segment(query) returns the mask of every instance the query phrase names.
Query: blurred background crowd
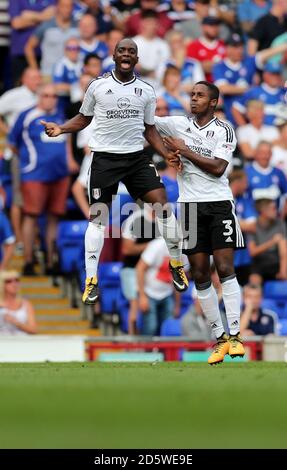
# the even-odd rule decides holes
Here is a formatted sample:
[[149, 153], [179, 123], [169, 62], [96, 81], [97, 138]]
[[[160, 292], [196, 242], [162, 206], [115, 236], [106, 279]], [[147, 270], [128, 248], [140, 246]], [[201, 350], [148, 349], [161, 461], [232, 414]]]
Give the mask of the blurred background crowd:
[[[1, 271], [7, 270], [15, 254], [23, 257], [23, 275], [37, 277], [37, 252], [44, 252], [43, 271], [48, 277], [75, 271], [75, 266], [65, 266], [66, 261], [61, 253], [62, 234], [66, 235], [70, 222], [88, 220], [86, 182], [90, 159], [88, 144], [90, 127], [74, 135], [63, 135], [56, 139], [47, 139], [40, 119], [60, 122], [77, 114], [89, 81], [113, 69], [113, 50], [118, 41], [131, 36], [138, 45], [139, 57], [136, 73], [155, 88], [157, 99], [156, 115], [160, 116], [189, 114], [190, 91], [195, 82], [206, 79], [216, 84], [220, 91], [220, 100], [217, 110], [218, 117], [230, 122], [235, 127], [238, 145], [228, 174], [247, 248], [236, 253], [235, 262], [238, 279], [244, 289], [244, 332], [260, 334], [276, 332], [276, 318], [261, 309], [265, 282], [287, 280], [287, 251], [286, 230], [287, 208], [287, 112], [284, 83], [287, 78], [287, 0], [193, 0], [36, 0], [0, 0], [0, 213]], [[172, 316], [182, 317], [182, 302], [174, 296], [168, 271], [167, 254], [161, 240], [153, 240], [156, 235], [152, 214], [141, 208], [127, 219], [128, 211], [121, 211], [124, 204], [132, 202], [124, 186], [120, 186], [118, 198], [115, 202], [109, 230], [113, 237], [107, 237], [102, 256], [102, 277], [108, 269], [120, 266], [118, 280], [122, 294], [118, 308], [123, 304], [127, 310], [125, 331], [132, 333], [157, 334], [164, 321]], [[152, 149], [146, 147], [165, 183], [170, 203], [175, 203], [178, 196], [176, 174]], [[189, 290], [193, 317], [184, 316], [185, 333], [204, 329], [198, 305]], [[136, 220], [150, 224], [149, 237], [135, 230]], [[145, 313], [141, 327], [137, 326], [139, 310]], [[77, 264], [80, 279], [83, 268]], [[120, 239], [120, 227], [125, 220], [124, 226]]]

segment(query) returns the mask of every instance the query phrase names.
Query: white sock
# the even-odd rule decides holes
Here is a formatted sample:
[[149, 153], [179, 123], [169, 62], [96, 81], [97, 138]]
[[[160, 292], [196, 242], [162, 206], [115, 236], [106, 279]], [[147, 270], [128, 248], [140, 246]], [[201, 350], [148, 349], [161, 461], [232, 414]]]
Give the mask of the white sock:
[[236, 276], [231, 279], [221, 279], [221, 283], [222, 289], [223, 299], [225, 307], [227, 320], [230, 334], [233, 335], [237, 334], [240, 330], [240, 320], [241, 298], [241, 291]]
[[162, 237], [164, 238], [171, 258], [180, 261], [181, 259], [181, 238], [179, 234], [180, 233], [177, 221], [174, 214], [172, 212], [169, 217], [165, 218], [161, 218], [157, 217], [157, 222], [159, 231]]
[[105, 226], [95, 223], [89, 222], [85, 235], [85, 256], [86, 276], [88, 277], [97, 276], [97, 270], [100, 256], [104, 243], [104, 238]]
[[221, 318], [219, 307], [218, 297], [216, 291], [212, 285], [206, 289], [200, 290], [201, 289], [196, 289], [199, 302], [204, 313], [210, 323], [212, 330], [218, 339], [224, 332], [224, 330]]

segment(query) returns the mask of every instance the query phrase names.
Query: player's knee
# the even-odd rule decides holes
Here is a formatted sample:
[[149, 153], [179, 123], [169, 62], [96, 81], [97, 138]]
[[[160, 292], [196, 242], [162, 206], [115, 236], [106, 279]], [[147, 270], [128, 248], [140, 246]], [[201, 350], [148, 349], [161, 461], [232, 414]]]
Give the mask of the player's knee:
[[209, 272], [205, 272], [197, 270], [192, 270], [192, 276], [195, 283], [196, 287], [199, 286], [209, 283], [211, 283], [211, 280]]
[[230, 276], [234, 274], [234, 270], [233, 265], [227, 262], [223, 261], [217, 265], [217, 270], [219, 278], [222, 279]]
[[107, 224], [108, 219], [109, 215], [109, 209], [108, 205], [99, 203], [97, 203], [90, 206], [90, 214], [89, 221], [96, 225], [102, 225], [106, 226]]

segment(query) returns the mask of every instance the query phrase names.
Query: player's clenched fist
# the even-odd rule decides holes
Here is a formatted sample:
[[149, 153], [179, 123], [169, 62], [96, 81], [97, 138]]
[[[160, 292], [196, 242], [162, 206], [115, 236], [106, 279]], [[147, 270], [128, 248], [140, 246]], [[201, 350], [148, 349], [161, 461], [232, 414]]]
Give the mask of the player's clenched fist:
[[47, 122], [43, 120], [40, 120], [41, 124], [45, 127], [45, 131], [48, 136], [51, 137], [55, 137], [59, 136], [62, 132], [62, 131], [59, 125], [53, 122]]

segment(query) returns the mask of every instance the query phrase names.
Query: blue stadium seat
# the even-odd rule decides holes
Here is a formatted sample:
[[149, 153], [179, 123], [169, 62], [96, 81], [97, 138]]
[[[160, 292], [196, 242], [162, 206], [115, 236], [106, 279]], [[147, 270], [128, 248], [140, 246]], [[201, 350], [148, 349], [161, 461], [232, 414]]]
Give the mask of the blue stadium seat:
[[279, 324], [279, 333], [282, 337], [283, 336], [287, 335], [287, 319], [282, 319], [278, 322]]
[[176, 318], [168, 318], [162, 323], [160, 331], [160, 336], [180, 336], [182, 335], [181, 330], [181, 324], [180, 319]]
[[60, 222], [58, 228], [58, 232], [56, 244], [58, 249], [60, 266], [62, 272], [67, 274], [76, 271], [78, 266], [78, 261], [81, 256], [83, 252], [84, 238], [88, 222], [84, 220], [80, 221], [64, 221]]
[[101, 311], [104, 313], [113, 313], [118, 311], [118, 303], [121, 289], [120, 278], [120, 271], [122, 266], [122, 262], [110, 262], [108, 263], [101, 263], [99, 266], [99, 281], [100, 297]]
[[270, 310], [276, 313], [279, 318], [284, 318], [285, 316], [287, 317], [287, 309], [286, 311], [286, 315], [285, 314], [285, 302], [283, 301], [278, 301], [274, 299], [264, 298], [261, 305], [262, 309], [265, 309]]
[[287, 302], [287, 281], [284, 281], [277, 280], [273, 281], [267, 281], [264, 286], [264, 297], [266, 298], [280, 300], [286, 300]]

